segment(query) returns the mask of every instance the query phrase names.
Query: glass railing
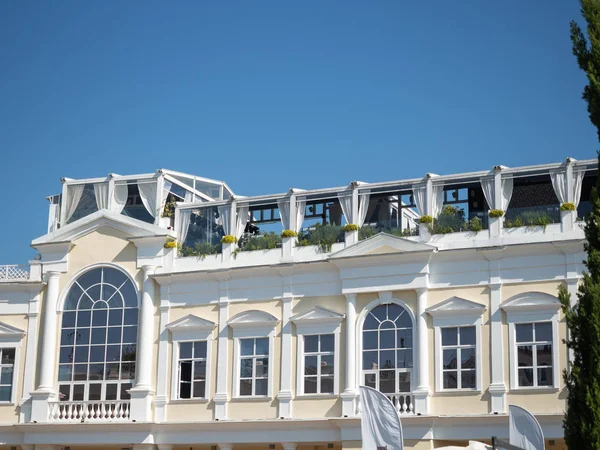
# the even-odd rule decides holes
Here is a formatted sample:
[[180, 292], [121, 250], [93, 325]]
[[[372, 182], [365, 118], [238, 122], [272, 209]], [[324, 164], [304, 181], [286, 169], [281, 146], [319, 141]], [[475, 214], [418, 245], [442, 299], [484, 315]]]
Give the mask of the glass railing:
[[504, 219], [504, 228], [531, 227], [540, 226], [545, 228], [548, 224], [561, 223], [560, 206], [561, 205], [556, 204], [552, 205], [533, 206], [518, 208], [509, 208], [506, 212]]

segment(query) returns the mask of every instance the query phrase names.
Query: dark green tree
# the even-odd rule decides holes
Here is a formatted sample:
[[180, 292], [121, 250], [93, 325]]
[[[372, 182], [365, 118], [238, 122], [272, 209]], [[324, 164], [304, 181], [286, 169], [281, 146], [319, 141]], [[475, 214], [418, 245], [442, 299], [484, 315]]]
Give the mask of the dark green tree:
[[[587, 253], [585, 264], [587, 270], [579, 287], [577, 304], [571, 309], [570, 302], [570, 295], [564, 285], [559, 288], [559, 295], [569, 331], [567, 345], [573, 355], [573, 362], [569, 370], [563, 373], [568, 390], [567, 411], [564, 421], [565, 440], [568, 448], [575, 450], [600, 450], [600, 176], [591, 194], [592, 212], [585, 217], [585, 238], [584, 249]], [[587, 103], [590, 120], [596, 129], [600, 140], [600, 0], [580, 0], [582, 14], [587, 24], [586, 35], [576, 22], [571, 22], [571, 38], [573, 45], [573, 52], [581, 69], [586, 73], [588, 80], [583, 92], [583, 98]], [[598, 163], [600, 168], [600, 153]]]

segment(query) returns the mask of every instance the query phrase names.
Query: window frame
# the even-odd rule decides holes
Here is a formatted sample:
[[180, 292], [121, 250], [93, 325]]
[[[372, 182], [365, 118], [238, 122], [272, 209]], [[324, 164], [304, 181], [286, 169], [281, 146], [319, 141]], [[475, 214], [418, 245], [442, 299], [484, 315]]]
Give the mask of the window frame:
[[13, 333], [7, 334], [2, 333], [5, 324], [0, 322], [0, 350], [5, 349], [14, 349], [15, 353], [13, 365], [13, 375], [11, 385], [11, 390], [10, 399], [7, 401], [0, 401], [0, 405], [12, 405], [16, 404], [17, 398], [17, 393], [19, 385], [20, 359], [20, 350], [22, 343], [22, 339], [25, 333], [19, 330]]
[[[478, 391], [478, 384], [478, 380], [480, 372], [478, 369], [477, 359], [481, 359], [478, 350], [478, 330], [478, 325], [459, 325], [457, 326], [442, 326], [438, 327], [440, 336], [440, 347], [439, 351], [440, 365], [440, 369], [438, 373], [440, 386], [439, 391]], [[458, 344], [454, 345], [443, 345], [442, 336], [442, 330], [447, 329], [457, 329], [457, 338], [460, 339], [461, 328], [469, 328], [473, 327], [475, 331], [475, 343], [471, 345]], [[476, 359], [475, 369], [463, 369], [460, 356], [463, 349], [471, 349], [472, 347], [475, 351]], [[443, 356], [444, 350], [457, 350], [457, 365], [456, 369], [444, 369]], [[463, 371], [468, 372], [475, 371], [475, 388], [468, 388], [462, 387], [462, 379], [461, 375]], [[457, 388], [444, 388], [444, 374], [448, 372], [457, 372]]]
[[[560, 386], [561, 375], [559, 351], [559, 315], [560, 303], [557, 298], [549, 294], [537, 292], [528, 292], [513, 297], [500, 305], [506, 314], [509, 336], [509, 382], [511, 391], [526, 391], [530, 390], [539, 391], [558, 390]], [[552, 362], [553, 384], [549, 386], [518, 386], [518, 356], [515, 325], [520, 324], [536, 323], [538, 322], [550, 322], [552, 326]]]
[[[315, 397], [319, 398], [339, 396], [340, 374], [340, 346], [341, 324], [345, 318], [345, 314], [338, 313], [321, 307], [316, 307], [308, 311], [295, 315], [290, 320], [295, 324], [296, 330], [296, 339], [297, 343], [296, 348], [296, 396], [306, 398]], [[333, 393], [304, 393], [305, 362], [304, 339], [305, 336], [323, 335], [334, 334], [334, 347], [333, 352], [334, 356]]]
[[[170, 402], [201, 403], [206, 403], [211, 400], [212, 374], [212, 347], [213, 347], [215, 323], [191, 314], [166, 325], [165, 327], [171, 334], [172, 353], [171, 370], [171, 379]], [[206, 342], [206, 366], [205, 397], [179, 398], [179, 380], [180, 344], [187, 342], [199, 342], [202, 341]], [[165, 366], [164, 371], [168, 370]]]

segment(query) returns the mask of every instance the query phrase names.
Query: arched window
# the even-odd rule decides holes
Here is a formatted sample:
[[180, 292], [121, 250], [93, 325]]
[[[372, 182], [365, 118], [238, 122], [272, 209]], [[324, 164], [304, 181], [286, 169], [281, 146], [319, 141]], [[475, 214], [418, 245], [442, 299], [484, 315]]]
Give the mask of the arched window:
[[138, 308], [137, 291], [130, 279], [122, 271], [109, 267], [100, 267], [87, 271], [74, 282], [66, 296], [63, 310], [60, 347], [58, 382], [59, 388], [59, 399], [63, 401], [110, 400], [125, 400], [130, 398], [127, 390], [132, 388], [135, 378], [135, 367], [138, 331]]
[[375, 307], [368, 313], [363, 324], [362, 347], [362, 384], [376, 389], [383, 393], [390, 394], [411, 393], [411, 376], [413, 365], [413, 323], [409, 312], [402, 306], [395, 304], [388, 304]]

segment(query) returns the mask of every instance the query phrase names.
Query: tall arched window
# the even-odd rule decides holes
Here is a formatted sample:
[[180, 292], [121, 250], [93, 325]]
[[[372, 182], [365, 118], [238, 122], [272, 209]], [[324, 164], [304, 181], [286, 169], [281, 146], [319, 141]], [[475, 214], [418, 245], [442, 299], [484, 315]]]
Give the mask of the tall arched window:
[[137, 291], [130, 279], [122, 271], [109, 267], [99, 267], [88, 271], [79, 277], [72, 285], [65, 299], [62, 318], [58, 381], [60, 401], [123, 400], [130, 399], [127, 390], [132, 388], [135, 378], [135, 368], [138, 328], [138, 304]]
[[374, 388], [385, 394], [411, 393], [411, 376], [413, 365], [413, 323], [410, 315], [404, 307], [396, 304], [389, 304], [376, 306], [368, 313], [363, 325], [362, 346], [362, 384]]

